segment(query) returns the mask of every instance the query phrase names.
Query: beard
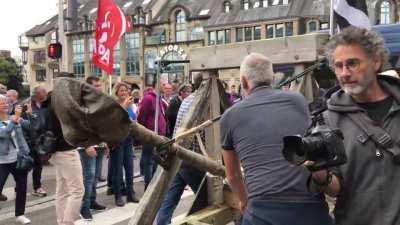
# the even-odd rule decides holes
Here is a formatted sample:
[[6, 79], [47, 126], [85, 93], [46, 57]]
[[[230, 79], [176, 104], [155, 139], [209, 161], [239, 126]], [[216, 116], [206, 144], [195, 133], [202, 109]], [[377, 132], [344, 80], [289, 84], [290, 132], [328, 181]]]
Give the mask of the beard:
[[348, 86], [344, 81], [344, 85], [342, 80], [340, 83], [343, 90], [346, 94], [357, 96], [361, 95], [366, 92], [367, 89], [370, 85], [376, 76], [375, 73], [367, 73], [362, 79], [358, 81], [358, 83], [352, 86]]

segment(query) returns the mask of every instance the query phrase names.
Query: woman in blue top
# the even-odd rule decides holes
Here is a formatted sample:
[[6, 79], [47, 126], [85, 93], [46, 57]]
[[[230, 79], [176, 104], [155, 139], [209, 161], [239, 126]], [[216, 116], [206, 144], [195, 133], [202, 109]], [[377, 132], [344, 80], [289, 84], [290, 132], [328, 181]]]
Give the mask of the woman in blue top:
[[13, 176], [16, 184], [15, 192], [16, 190], [15, 210], [16, 222], [20, 224], [28, 224], [31, 222], [28, 218], [24, 216], [25, 211], [28, 170], [20, 170], [16, 168], [17, 162], [17, 153], [24, 153], [29, 154], [29, 149], [23, 136], [21, 126], [29, 126], [29, 122], [21, 118], [22, 108], [21, 106], [16, 106], [14, 115], [8, 116], [8, 108], [7, 99], [4, 95], [0, 95], [0, 190], [2, 190], [10, 172]]
[[[135, 196], [133, 185], [133, 158], [134, 156], [133, 141], [132, 137], [128, 136], [114, 149], [110, 153], [111, 167], [109, 171], [112, 175], [111, 178], [112, 188], [115, 198], [115, 204], [118, 206], [124, 206], [125, 203], [122, 199], [122, 193], [121, 189], [122, 183], [123, 171], [122, 166], [125, 170], [125, 178], [127, 198], [127, 202], [138, 202], [138, 200]], [[136, 115], [131, 106], [133, 101], [132, 97], [130, 95], [129, 85], [125, 83], [118, 83], [114, 85], [113, 95], [117, 102], [125, 109], [132, 120], [136, 120]]]

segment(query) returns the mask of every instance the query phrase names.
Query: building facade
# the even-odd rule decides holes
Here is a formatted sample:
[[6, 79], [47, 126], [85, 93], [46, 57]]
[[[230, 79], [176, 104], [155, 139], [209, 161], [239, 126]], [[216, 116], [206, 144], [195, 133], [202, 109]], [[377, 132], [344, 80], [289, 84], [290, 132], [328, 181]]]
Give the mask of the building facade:
[[[191, 72], [206, 69], [216, 69], [220, 77], [230, 83], [238, 83], [238, 69], [241, 59], [251, 51], [261, 52], [271, 57], [276, 66], [274, 70], [288, 76], [300, 72], [322, 54], [321, 47], [328, 38], [316, 31], [329, 29], [330, 0], [130, 0], [117, 0], [116, 2], [131, 19], [133, 23], [133, 30], [123, 36], [114, 49], [114, 61], [113, 82], [122, 80], [142, 88], [151, 83], [154, 79], [156, 61], [160, 59], [173, 60], [189, 60], [190, 63], [172, 64], [163, 69], [163, 80], [170, 81], [188, 82]], [[66, 51], [67, 70], [74, 73], [79, 80], [91, 75], [101, 76], [107, 88], [108, 76], [92, 63], [91, 56], [93, 49], [93, 36], [97, 11], [97, 1], [91, 0], [78, 6], [77, 29], [66, 31], [67, 46], [62, 49]], [[55, 71], [59, 69], [59, 62], [47, 57], [47, 45], [57, 41], [57, 25], [58, 15], [34, 27], [25, 33], [28, 42], [26, 70], [28, 82], [32, 88], [40, 84], [51, 90]], [[399, 22], [399, 3], [392, 0], [368, 0], [368, 7], [371, 24], [385, 24]]]

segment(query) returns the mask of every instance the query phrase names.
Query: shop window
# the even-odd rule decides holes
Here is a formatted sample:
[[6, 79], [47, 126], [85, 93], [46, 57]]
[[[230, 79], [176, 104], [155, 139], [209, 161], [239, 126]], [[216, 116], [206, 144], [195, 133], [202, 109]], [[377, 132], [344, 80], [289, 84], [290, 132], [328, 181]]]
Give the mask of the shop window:
[[261, 27], [259, 26], [255, 26], [253, 29], [254, 36], [254, 40], [260, 40], [261, 38]]
[[244, 31], [243, 33], [243, 28], [237, 28], [236, 31], [236, 42], [241, 42], [243, 41], [243, 37]]
[[245, 41], [251, 41], [252, 39], [252, 27], [245, 27]]
[[293, 36], [293, 22], [286, 22], [285, 25], [285, 36]]
[[282, 23], [278, 24], [275, 24], [275, 37], [283, 37], [284, 35], [284, 24]]
[[226, 29], [225, 32], [225, 42], [226, 44], [231, 43], [231, 30], [230, 29]]
[[266, 30], [266, 34], [267, 32], [266, 37], [267, 39], [274, 38], [274, 27], [275, 29], [274, 25], [267, 25]]
[[219, 30], [218, 32], [217, 30], [217, 40], [216, 44], [223, 44], [224, 42], [224, 32], [223, 30]]
[[216, 31], [210, 31], [209, 33], [208, 44], [211, 45], [217, 44], [216, 43]]

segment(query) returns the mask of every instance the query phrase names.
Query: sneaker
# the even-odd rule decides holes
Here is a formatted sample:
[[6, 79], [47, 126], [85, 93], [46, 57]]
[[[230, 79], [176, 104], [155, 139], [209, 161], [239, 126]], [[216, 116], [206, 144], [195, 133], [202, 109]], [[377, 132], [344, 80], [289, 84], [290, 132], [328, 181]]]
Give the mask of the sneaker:
[[0, 201], [7, 201], [8, 197], [7, 199], [7, 196], [3, 195], [5, 194], [0, 193]]
[[90, 211], [90, 209], [86, 208], [82, 208], [80, 211], [80, 215], [83, 220], [86, 221], [92, 221], [93, 219], [92, 215]]
[[30, 224], [31, 222], [32, 221], [23, 215], [20, 216], [16, 217], [16, 222], [20, 224]]
[[100, 204], [95, 201], [91, 203], [90, 208], [91, 209], [99, 211], [105, 210], [106, 208], [106, 207]]
[[35, 190], [31, 193], [33, 196], [41, 197], [43, 197], [47, 196], [47, 192], [42, 188], [39, 188]]

